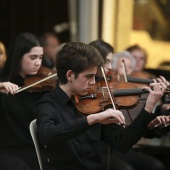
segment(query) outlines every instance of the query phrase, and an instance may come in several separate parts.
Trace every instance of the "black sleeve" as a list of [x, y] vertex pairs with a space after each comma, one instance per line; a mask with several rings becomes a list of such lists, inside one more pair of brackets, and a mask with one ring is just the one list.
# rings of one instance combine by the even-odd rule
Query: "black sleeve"
[[147, 111], [143, 110], [139, 115], [131, 124], [131, 125], [126, 128], [121, 128], [116, 125], [112, 124], [113, 125], [107, 125], [103, 127], [103, 134], [102, 139], [106, 142], [114, 149], [116, 149], [122, 152], [125, 152], [129, 150], [134, 144], [138, 142], [143, 135], [144, 132], [147, 127], [147, 125], [151, 120], [151, 116]]
[[49, 102], [45, 102], [44, 104], [43, 102], [39, 104], [38, 105], [36, 109], [37, 117], [37, 122], [38, 132], [41, 142], [45, 145], [51, 144], [50, 145], [56, 144], [59, 142], [63, 142], [74, 137], [79, 135], [85, 131], [89, 128], [89, 126], [87, 122], [87, 117], [81, 117], [76, 119], [72, 121], [65, 121], [64, 123], [60, 115], [61, 114], [58, 114], [56, 110], [57, 110], [53, 104]]
[[[163, 136], [166, 136], [167, 134], [170, 130], [170, 125], [169, 125], [165, 127], [162, 127], [164, 126], [153, 128], [155, 129], [150, 130], [146, 130], [143, 136], [143, 137], [148, 138], [153, 138], [158, 137], [159, 138]], [[161, 115], [167, 115], [165, 116], [170, 115], [170, 109], [166, 111]], [[155, 119], [157, 115], [158, 117], [158, 114], [154, 117]]]

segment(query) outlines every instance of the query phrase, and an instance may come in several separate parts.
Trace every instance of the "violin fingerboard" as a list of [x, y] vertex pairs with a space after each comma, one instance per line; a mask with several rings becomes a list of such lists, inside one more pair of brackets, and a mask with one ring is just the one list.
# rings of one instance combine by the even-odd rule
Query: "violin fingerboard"
[[127, 108], [120, 109], [122, 112], [125, 118], [126, 124], [126, 126], [129, 126], [140, 113], [144, 107], [145, 105], [146, 100], [149, 94], [142, 94], [139, 100], [139, 102], [130, 109], [125, 109]]

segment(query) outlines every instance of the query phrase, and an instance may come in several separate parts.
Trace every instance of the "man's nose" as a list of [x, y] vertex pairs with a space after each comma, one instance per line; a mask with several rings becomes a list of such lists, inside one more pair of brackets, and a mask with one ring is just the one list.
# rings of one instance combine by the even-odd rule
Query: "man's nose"
[[93, 77], [90, 82], [89, 84], [91, 85], [95, 84], [95, 77]]
[[110, 61], [108, 64], [108, 69], [112, 69], [112, 65]]

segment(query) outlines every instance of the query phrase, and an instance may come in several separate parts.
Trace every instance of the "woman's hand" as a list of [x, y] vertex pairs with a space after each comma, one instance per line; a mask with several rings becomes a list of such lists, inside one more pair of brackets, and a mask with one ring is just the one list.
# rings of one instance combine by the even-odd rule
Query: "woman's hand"
[[149, 128], [147, 129], [154, 129], [152, 128], [163, 126], [164, 127], [168, 125], [170, 121], [170, 116], [168, 115], [169, 116], [161, 115], [163, 116], [158, 116], [153, 120], [149, 123], [147, 127]]
[[170, 82], [165, 79], [165, 77], [161, 76], [155, 79], [158, 83], [163, 83], [167, 86], [165, 87], [169, 87], [170, 86]]
[[0, 82], [0, 92], [3, 93], [7, 94], [8, 93], [15, 94], [16, 93], [18, 89], [18, 85], [8, 82]]
[[[160, 83], [164, 83], [167, 87], [167, 90], [170, 90], [170, 82], [166, 80], [163, 76], [161, 76], [155, 79], [155, 80]], [[170, 94], [169, 95], [168, 93], [167, 98], [170, 99]]]

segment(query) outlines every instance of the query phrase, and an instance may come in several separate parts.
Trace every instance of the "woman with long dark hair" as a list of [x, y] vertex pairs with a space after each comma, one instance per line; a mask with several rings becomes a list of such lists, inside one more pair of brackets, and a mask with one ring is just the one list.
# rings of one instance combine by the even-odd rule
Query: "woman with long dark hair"
[[[33, 110], [35, 103], [39, 100], [43, 93], [31, 93], [25, 90], [19, 93], [12, 95], [0, 94], [0, 132], [1, 136], [0, 145], [0, 169], [9, 170], [35, 170], [39, 169], [38, 162], [35, 150], [29, 130], [30, 123], [35, 117]], [[11, 49], [4, 67], [1, 74], [0, 80], [4, 82], [8, 81], [12, 83], [16, 84], [20, 87], [24, 85], [24, 81], [27, 76], [31, 76], [36, 75], [41, 65], [43, 53], [43, 49], [39, 42], [37, 37], [30, 33], [21, 33], [16, 39]]]

